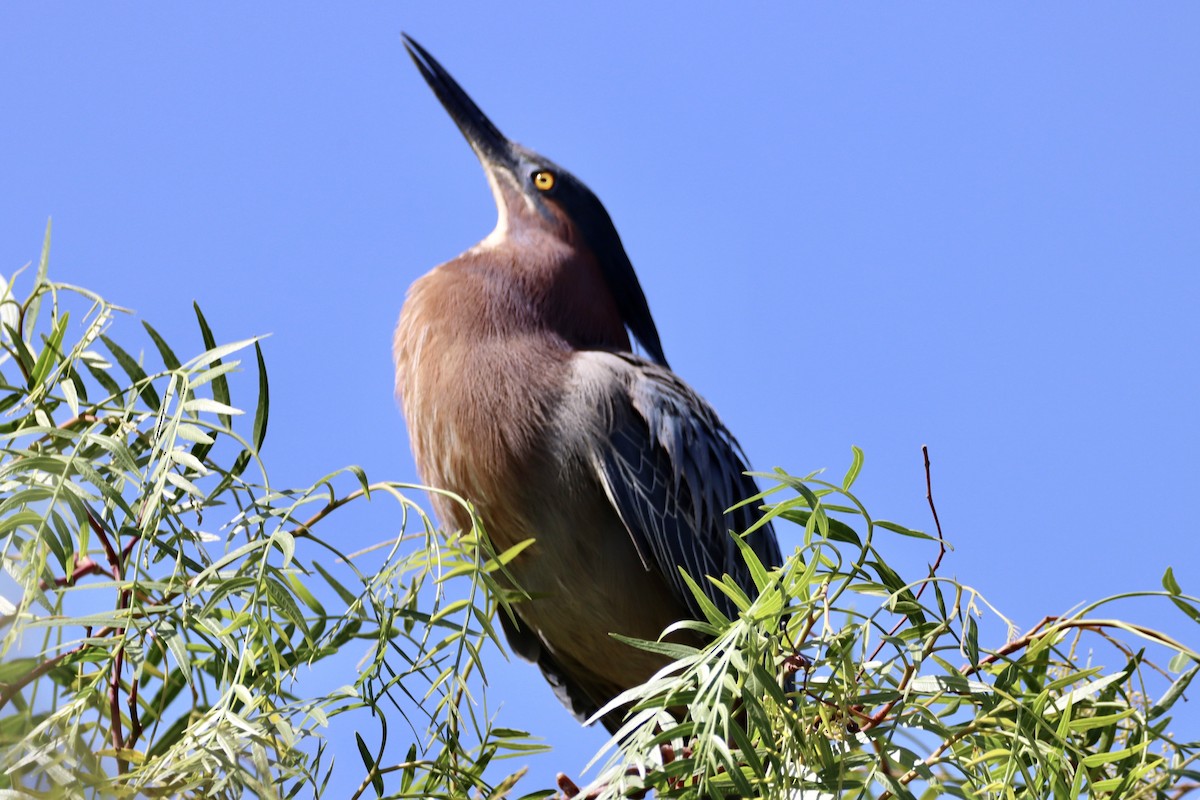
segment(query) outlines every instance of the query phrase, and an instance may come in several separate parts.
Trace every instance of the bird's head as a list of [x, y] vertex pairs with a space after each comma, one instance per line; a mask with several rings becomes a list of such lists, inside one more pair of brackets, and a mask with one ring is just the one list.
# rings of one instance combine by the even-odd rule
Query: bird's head
[[627, 329], [656, 363], [667, 366], [658, 333], [640, 283], [607, 211], [593, 192], [579, 179], [546, 158], [506, 138], [443, 67], [416, 41], [404, 34], [404, 45], [424, 78], [477, 155], [484, 168], [498, 208], [498, 224], [487, 241], [500, 241], [533, 229], [571, 240], [571, 246], [588, 248], [597, 261]]

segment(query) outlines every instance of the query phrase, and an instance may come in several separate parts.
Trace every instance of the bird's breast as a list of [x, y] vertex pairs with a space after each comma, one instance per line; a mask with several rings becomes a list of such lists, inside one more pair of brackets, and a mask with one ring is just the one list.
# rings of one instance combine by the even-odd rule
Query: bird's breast
[[[521, 507], [533, 472], [539, 469], [546, 449], [547, 420], [552, 417], [566, 379], [567, 354], [560, 343], [531, 326], [513, 325], [519, 308], [500, 313], [497, 300], [487, 286], [472, 286], [470, 277], [457, 276], [450, 286], [436, 270], [415, 284], [403, 309], [394, 342], [397, 390], [402, 405], [417, 466], [425, 483], [462, 495], [481, 508], [496, 508], [491, 526], [503, 531], [520, 525], [512, 518]], [[469, 522], [457, 504], [435, 501], [444, 523], [466, 526]]]

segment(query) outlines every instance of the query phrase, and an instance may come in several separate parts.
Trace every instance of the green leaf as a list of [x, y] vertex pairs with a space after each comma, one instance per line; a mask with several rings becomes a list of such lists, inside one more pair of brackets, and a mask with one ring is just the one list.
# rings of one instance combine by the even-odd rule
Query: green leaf
[[100, 338], [113, 355], [117, 362], [129, 377], [133, 384], [138, 387], [139, 393], [145, 403], [151, 410], [158, 411], [161, 406], [161, 401], [151, 382], [142, 368], [127, 352], [105, 335], [101, 333]]
[[96, 366], [85, 360], [83, 363], [96, 381], [108, 392], [111, 397], [118, 398], [122, 395], [122, 390], [111, 376], [103, 368]]
[[165, 366], [170, 370], [176, 370], [180, 369], [180, 362], [170, 347], [157, 331], [151, 326], [149, 322], [143, 320], [142, 324], [152, 339], [162, 359]]
[[751, 546], [740, 536], [731, 533], [730, 535], [741, 553], [743, 559], [749, 569], [752, 578], [758, 591], [762, 592], [771, 580], [769, 573]]
[[[862, 542], [857, 532], [847, 524], [833, 517], [826, 516], [828, 531], [828, 540], [846, 543], [861, 547]], [[788, 509], [779, 515], [785, 519], [807, 527], [813, 512], [805, 509]]]
[[1104, 752], [1091, 754], [1081, 759], [1082, 766], [1090, 768], [1119, 761], [1141, 752], [1149, 746], [1151, 741], [1147, 740], [1128, 748], [1112, 752]]
[[357, 596], [350, 592], [336, 579], [318, 562], [313, 562], [312, 566], [317, 570], [333, 590], [346, 605], [354, 605], [357, 601]]
[[1183, 693], [1200, 670], [1200, 664], [1195, 664], [1173, 682], [1166, 692], [1157, 700], [1147, 713], [1147, 720], [1152, 720], [1160, 716], [1171, 708]]
[[14, 336], [14, 345], [22, 339], [32, 340], [44, 292], [42, 288], [47, 282], [52, 226], [52, 219], [48, 219], [44, 235], [43, 245], [37, 269], [34, 278], [34, 284], [30, 299], [25, 316], [25, 330]]
[[271, 536], [271, 541], [280, 551], [283, 555], [283, 560], [282, 567], [287, 568], [294, 558], [296, 546], [295, 537], [290, 533], [281, 529], [274, 532]]
[[269, 387], [266, 367], [261, 348], [257, 340], [254, 344], [257, 361], [259, 382], [257, 406], [255, 413], [252, 431], [252, 442], [256, 451], [261, 449], [266, 435], [269, 409]]
[[[199, 427], [190, 423], [180, 422], [175, 429], [176, 436], [180, 439], [191, 442], [207, 445], [212, 445], [215, 441], [209, 434]], [[203, 456], [198, 455], [194, 449], [191, 455], [201, 461]]]
[[864, 462], [864, 456], [863, 452], [859, 447], [852, 445], [852, 462], [843, 480], [842, 485], [843, 490], [848, 492], [860, 473]]
[[1169, 598], [1177, 608], [1178, 608], [1194, 622], [1200, 623], [1200, 609], [1198, 609], [1182, 597], [1171, 594]]
[[383, 797], [384, 787], [382, 777], [375, 768], [375, 761], [361, 735], [356, 731], [355, 736], [360, 756], [368, 772], [371, 776], [372, 785], [379, 797]]
[[403, 795], [410, 792], [416, 772], [417, 751], [416, 746], [414, 742], [410, 747], [405, 758], [406, 767], [402, 771], [400, 793]]
[[653, 641], [640, 639], [610, 632], [609, 636], [623, 643], [645, 651], [662, 655], [673, 661], [689, 658], [694, 658], [700, 651], [693, 647], [668, 641]]
[[216, 413], [227, 427], [231, 424], [230, 415], [240, 415], [245, 412], [222, 402], [205, 398], [195, 398], [183, 404], [184, 411], [196, 414], [205, 413]]
[[[212, 380], [212, 391], [214, 400], [228, 408], [231, 402], [227, 379], [223, 374]], [[217, 347], [215, 339], [209, 326], [198, 304], [194, 303], [193, 305], [206, 350], [212, 350]], [[221, 414], [220, 418], [222, 423], [225, 427], [230, 427], [232, 422], [227, 414]], [[212, 362], [213, 367], [219, 364], [221, 360], [217, 359]]]
[[708, 622], [719, 628], [726, 625], [730, 622], [701, 588], [683, 568], [679, 567], [679, 571], [692, 594], [698, 606]]
[[1181, 652], [1175, 654], [1168, 664], [1168, 670], [1172, 672], [1182, 672], [1193, 659], [1187, 652]]
[[62, 381], [59, 385], [64, 397], [73, 416], [78, 417], [80, 412], [79, 398], [75, 382], [72, 379], [68, 378]]
[[920, 539], [936, 541], [936, 537], [923, 532], [907, 528], [896, 523], [884, 520], [877, 520], [873, 523], [877, 526], [902, 535]]
[[284, 575], [293, 593], [311, 610], [319, 617], [325, 617], [327, 613], [324, 607], [294, 572], [289, 571]]
[[1181, 588], [1174, 576], [1172, 567], [1168, 567], [1165, 572], [1162, 578], [1162, 585], [1171, 595], [1177, 595], [1182, 594]]
[[29, 383], [30, 388], [41, 385], [52, 369], [62, 356], [60, 350], [69, 317], [68, 313], [64, 312], [55, 323], [50, 337], [46, 340], [33, 368]]

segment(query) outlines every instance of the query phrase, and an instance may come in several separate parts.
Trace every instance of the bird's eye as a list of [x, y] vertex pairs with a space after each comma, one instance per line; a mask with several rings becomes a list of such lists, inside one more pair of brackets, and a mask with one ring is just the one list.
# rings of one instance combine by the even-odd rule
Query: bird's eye
[[535, 172], [532, 179], [535, 187], [540, 191], [545, 192], [551, 190], [555, 185], [556, 179], [553, 173], [542, 169], [541, 171]]

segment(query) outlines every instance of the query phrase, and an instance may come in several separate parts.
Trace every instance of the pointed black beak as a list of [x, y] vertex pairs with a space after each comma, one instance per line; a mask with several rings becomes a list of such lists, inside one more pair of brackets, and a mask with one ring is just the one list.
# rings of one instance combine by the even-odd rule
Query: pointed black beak
[[403, 44], [425, 80], [478, 156], [485, 165], [492, 164], [514, 167], [516, 163], [511, 143], [494, 125], [446, 70], [417, 42], [406, 34], [402, 34]]

